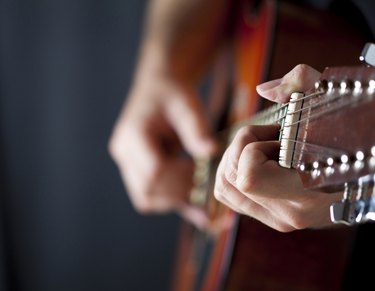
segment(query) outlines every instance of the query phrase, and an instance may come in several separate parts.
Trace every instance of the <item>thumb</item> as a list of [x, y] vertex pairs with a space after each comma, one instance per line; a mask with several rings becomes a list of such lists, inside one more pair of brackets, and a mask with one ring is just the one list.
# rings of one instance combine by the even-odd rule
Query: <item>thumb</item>
[[167, 118], [171, 125], [175, 130], [187, 152], [194, 157], [201, 157], [199, 158], [209, 157], [215, 154], [218, 150], [218, 143], [215, 138], [207, 117], [204, 113], [203, 105], [196, 93], [187, 92], [185, 93], [177, 93], [174, 98], [170, 98], [166, 106], [166, 111]]
[[259, 85], [256, 88], [258, 94], [269, 100], [277, 102], [282, 103], [288, 102], [291, 94], [295, 92], [305, 92], [314, 87], [314, 83], [320, 78], [320, 72], [309, 66], [304, 64], [300, 64], [296, 66], [289, 72], [280, 79], [273, 80]]

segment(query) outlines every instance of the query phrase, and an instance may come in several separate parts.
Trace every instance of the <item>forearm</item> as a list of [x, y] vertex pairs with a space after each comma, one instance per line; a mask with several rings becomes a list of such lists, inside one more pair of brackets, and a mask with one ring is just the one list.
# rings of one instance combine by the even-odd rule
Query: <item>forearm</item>
[[155, 0], [150, 2], [146, 14], [143, 37], [141, 45], [138, 74], [147, 74], [157, 72], [167, 72], [174, 75], [179, 78], [194, 78], [206, 63], [213, 55], [213, 51], [218, 48], [220, 42], [225, 37], [228, 25], [231, 1], [227, 0]]

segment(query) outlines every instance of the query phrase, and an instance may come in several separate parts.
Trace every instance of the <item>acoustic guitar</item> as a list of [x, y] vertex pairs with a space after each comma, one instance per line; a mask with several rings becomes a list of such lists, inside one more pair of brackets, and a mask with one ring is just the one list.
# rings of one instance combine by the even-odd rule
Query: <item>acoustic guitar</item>
[[[306, 188], [330, 191], [344, 191], [346, 199], [332, 206], [333, 219], [349, 223], [366, 220], [371, 213], [371, 200], [366, 190], [373, 184], [372, 176], [375, 166], [374, 132], [351, 130], [349, 135], [347, 128], [366, 128], [365, 121], [374, 109], [374, 88], [375, 70], [363, 66], [353, 67], [336, 67], [342, 65], [359, 65], [358, 57], [366, 40], [343, 17], [303, 6], [296, 1], [239, 1], [235, 10], [233, 33], [217, 64], [209, 107], [214, 108], [214, 116], [225, 148], [228, 136], [242, 123], [281, 123], [280, 165], [295, 168], [300, 174]], [[197, 163], [196, 187], [192, 193], [194, 202], [204, 207], [215, 220], [226, 214], [235, 220], [234, 226], [216, 235], [199, 230], [186, 222], [182, 223], [171, 290], [205, 290], [209, 291], [222, 290], [341, 290], [357, 226], [318, 230], [302, 230], [289, 233], [280, 233], [251, 218], [233, 213], [215, 200], [212, 193], [214, 174], [219, 158], [215, 160]], [[309, 93], [296, 95], [287, 105], [276, 105], [263, 101], [256, 93], [256, 85], [270, 79], [279, 78], [299, 63], [306, 63], [324, 72], [320, 83]]]

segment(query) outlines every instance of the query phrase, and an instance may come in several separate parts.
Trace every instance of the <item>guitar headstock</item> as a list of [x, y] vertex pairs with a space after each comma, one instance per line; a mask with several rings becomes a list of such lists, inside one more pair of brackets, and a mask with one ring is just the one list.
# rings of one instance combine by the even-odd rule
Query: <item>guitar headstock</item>
[[289, 131], [294, 132], [294, 136], [282, 134], [281, 145], [285, 144], [285, 139], [289, 143], [287, 148], [281, 149], [287, 152], [292, 152], [290, 166], [296, 169], [300, 175], [306, 189], [317, 189], [329, 192], [340, 191], [345, 191], [347, 201], [355, 200], [355, 206], [352, 210], [353, 214], [345, 214], [351, 217], [343, 220], [358, 220], [359, 214], [353, 210], [358, 206], [359, 201], [370, 201], [371, 196], [368, 192], [373, 190], [375, 167], [375, 109], [375, 68], [363, 66], [356, 67], [339, 67], [327, 68], [323, 73], [320, 80], [312, 91], [303, 96], [291, 101], [289, 107], [299, 105], [297, 110], [288, 111], [290, 122], [283, 126]]

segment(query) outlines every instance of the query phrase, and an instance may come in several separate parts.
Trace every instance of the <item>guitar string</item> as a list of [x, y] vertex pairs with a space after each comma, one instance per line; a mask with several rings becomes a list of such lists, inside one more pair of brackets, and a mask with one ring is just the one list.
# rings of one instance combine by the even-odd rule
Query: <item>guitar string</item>
[[[297, 144], [303, 145], [303, 146], [311, 148], [308, 153], [309, 155], [313, 154], [315, 155], [320, 154], [320, 156], [330, 157], [335, 156], [348, 155], [347, 151], [336, 148], [333, 148], [319, 145], [311, 143], [309, 143], [294, 139], [288, 139], [291, 141]], [[302, 147], [301, 147], [297, 149], [299, 150], [282, 147], [280, 149], [295, 153], [300, 154], [303, 152]]]
[[[271, 120], [275, 123], [280, 123], [287, 116], [286, 109], [288, 108], [289, 104], [297, 102], [311, 98], [324, 93], [323, 91], [318, 91], [302, 97], [297, 100], [293, 100], [286, 103], [280, 104], [275, 104], [267, 108], [248, 119], [236, 123], [228, 130], [235, 132], [240, 128], [246, 125], [262, 125], [269, 124], [264, 122], [266, 119]], [[258, 123], [256, 122], [258, 119]]]
[[[284, 128], [282, 122], [287, 115], [286, 111], [290, 103], [297, 102], [293, 100], [283, 104], [275, 104], [256, 114], [252, 117], [241, 121], [236, 123], [228, 129], [224, 129], [222, 133], [224, 137], [229, 136], [228, 140], [231, 141], [233, 137], [238, 130], [240, 128], [247, 125], [264, 125], [273, 123], [277, 123], [282, 125], [279, 131], [281, 132]], [[298, 99], [297, 101], [306, 100], [316, 96], [324, 92], [318, 91], [307, 95], [306, 95]], [[267, 120], [272, 120], [272, 122], [264, 122]]]
[[[280, 113], [284, 113], [287, 108], [291, 103], [295, 103], [306, 100], [321, 94], [325, 92], [322, 91], [319, 91], [306, 95], [302, 97], [297, 100], [292, 100], [286, 103], [282, 104], [276, 104], [255, 115], [254, 116], [251, 120], [254, 119], [260, 119], [260, 117], [268, 117], [274, 115], [280, 115]], [[285, 118], [286, 114], [276, 119], [277, 122]]]
[[[294, 111], [293, 114], [300, 113], [309, 110], [317, 109], [319, 107], [330, 104], [330, 105], [334, 104], [331, 102], [342, 100], [342, 98], [350, 95], [351, 96], [350, 92], [346, 92], [346, 93], [335, 95], [329, 96], [330, 98], [324, 100], [308, 106], [302, 108]], [[326, 113], [328, 111], [323, 111], [325, 112], [320, 112], [314, 115], [309, 115], [308, 118], [302, 119], [299, 120], [293, 123], [286, 125], [284, 125], [284, 127], [288, 127], [296, 125], [300, 123], [303, 123], [306, 119], [310, 119], [318, 117], [321, 115]], [[282, 108], [286, 107], [291, 103], [299, 102], [308, 98], [314, 97], [323, 93], [321, 92], [316, 92], [306, 96], [297, 100], [294, 100], [284, 104]], [[355, 99], [350, 99], [349, 102], [340, 104], [342, 106], [338, 107], [335, 107], [330, 109], [330, 111], [336, 110], [344, 106], [346, 106], [352, 103], [359, 101], [360, 97]], [[289, 114], [287, 113], [284, 114], [277, 119], [276, 118], [275, 122], [280, 123]], [[274, 110], [276, 111], [271, 111], [270, 114], [275, 114], [279, 111]], [[285, 111], [284, 112], [280, 110], [283, 114]]]
[[[286, 125], [282, 122], [288, 114], [286, 110], [290, 103], [293, 103], [308, 99], [325, 93], [321, 91], [317, 91], [301, 98], [297, 100], [290, 101], [282, 105], [278, 104], [271, 106], [271, 108], [265, 110], [255, 115], [251, 118], [237, 123], [230, 129], [236, 131], [241, 127], [245, 125], [263, 125], [273, 123], [278, 123], [282, 125], [279, 131], [282, 131], [285, 127], [289, 127], [305, 122], [305, 121], [315, 119], [326, 113], [337, 110], [343, 107], [345, 107], [353, 103], [360, 101], [362, 95], [356, 96], [356, 98], [350, 99], [344, 103], [344, 101], [339, 104], [336, 107], [332, 106], [324, 111], [319, 112], [308, 116], [295, 122]], [[300, 113], [309, 110], [317, 109], [319, 107], [330, 104], [331, 105], [336, 101], [341, 101], [343, 97], [351, 96], [351, 91], [340, 94], [331, 96], [327, 99], [305, 107], [295, 111], [292, 113]], [[266, 123], [265, 120], [272, 120], [272, 122]]]
[[[302, 123], [308, 120], [312, 120], [317, 118], [329, 112], [335, 111], [341, 108], [360, 101], [363, 99], [362, 96], [356, 96], [356, 98], [349, 99], [347, 100], [343, 100], [344, 97], [351, 96], [350, 92], [340, 94], [336, 95], [332, 95], [332, 97], [324, 100], [321, 102], [319, 102], [295, 111], [293, 114], [302, 112], [308, 110], [313, 110], [325, 105], [330, 105], [330, 107], [325, 109], [324, 111], [319, 111], [318, 113], [312, 114], [311, 114], [303, 119], [301, 119], [297, 121], [284, 126], [284, 127], [288, 126], [289, 127]], [[333, 102], [337, 102], [335, 101], [343, 101], [338, 104], [333, 103]], [[286, 115], [282, 117], [285, 119]]]
[[[323, 91], [317, 91], [302, 97], [297, 100], [293, 100], [283, 104], [276, 104], [255, 115], [251, 118], [238, 123], [230, 129], [231, 135], [238, 130], [238, 128], [244, 125], [256, 124], [260, 125], [271, 124], [264, 121], [268, 120], [272, 120], [272, 122], [281, 124], [280, 132], [287, 126], [292, 126], [303, 123], [309, 120], [315, 119], [329, 112], [335, 111], [359, 101], [363, 99], [363, 95], [368, 96], [364, 94], [359, 95], [355, 98], [347, 99], [326, 109], [314, 114], [310, 114], [306, 117], [290, 124], [286, 125], [282, 122], [288, 114], [286, 111], [289, 104], [312, 98], [319, 95], [327, 93]], [[351, 95], [352, 91], [347, 91], [347, 92], [335, 95], [333, 94], [327, 98], [316, 103], [295, 111], [294, 114], [309, 110], [313, 110], [325, 105], [336, 103], [343, 100], [342, 98]], [[311, 155], [313, 153], [319, 154], [329, 157], [327, 154], [327, 149], [333, 156], [340, 156], [347, 153], [339, 149], [328, 148], [309, 143], [299, 141], [294, 139], [288, 138], [287, 140], [296, 144], [304, 144], [305, 146], [318, 149], [315, 152], [309, 151]], [[281, 147], [281, 150], [293, 151], [294, 154], [302, 154], [302, 146], [298, 150]], [[258, 123], [253, 122], [258, 120]]]
[[[303, 123], [308, 120], [310, 121], [330, 112], [338, 110], [351, 104], [359, 101], [359, 96], [355, 96], [358, 98], [354, 98], [343, 100], [342, 97], [348, 96], [350, 92], [346, 92], [345, 94], [333, 95], [329, 98], [311, 106], [304, 107], [313, 110], [321, 106], [329, 104], [331, 105], [338, 100], [341, 101], [340, 103], [320, 111], [314, 114], [310, 114], [306, 117], [295, 122], [291, 123], [287, 125], [283, 124], [282, 128], [279, 130], [282, 131], [285, 126], [291, 126]], [[296, 151], [295, 147], [289, 148], [285, 147], [281, 147], [280, 150], [286, 151], [295, 155], [299, 155], [304, 152], [306, 153], [305, 147], [309, 148], [308, 154], [311, 155], [313, 154], [322, 156], [327, 158], [332, 157], [339, 157], [343, 155], [347, 155], [348, 153], [342, 150], [325, 147], [314, 144], [304, 142], [290, 138], [286, 138], [287, 141], [296, 144], [303, 144], [304, 148], [300, 147]], [[302, 110], [295, 110], [296, 113], [304, 111]], [[286, 161], [286, 159], [280, 158], [279, 161]], [[311, 95], [308, 96], [311, 97]]]

